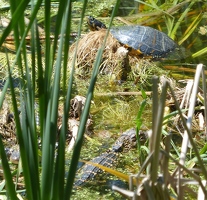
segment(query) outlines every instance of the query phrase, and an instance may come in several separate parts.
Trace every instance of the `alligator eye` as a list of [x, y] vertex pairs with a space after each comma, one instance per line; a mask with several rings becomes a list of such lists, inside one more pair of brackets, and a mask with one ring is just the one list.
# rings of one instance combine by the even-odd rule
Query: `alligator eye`
[[112, 148], [112, 151], [117, 152], [122, 152], [123, 150], [123, 144], [116, 144], [118, 145], [114, 145]]
[[131, 136], [130, 140], [132, 141], [136, 141], [136, 135], [132, 135], [134, 136]]

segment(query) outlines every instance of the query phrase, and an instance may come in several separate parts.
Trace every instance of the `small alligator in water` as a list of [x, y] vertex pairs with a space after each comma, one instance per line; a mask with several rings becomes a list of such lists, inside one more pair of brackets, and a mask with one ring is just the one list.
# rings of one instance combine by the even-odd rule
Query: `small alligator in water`
[[[123, 133], [116, 141], [112, 147], [112, 149], [107, 151], [108, 152], [103, 153], [97, 157], [90, 161], [90, 162], [102, 165], [106, 167], [110, 167], [113, 165], [117, 158], [117, 154], [120, 152], [128, 150], [131, 148], [136, 146], [136, 130], [133, 128], [132, 128]], [[75, 181], [74, 185], [78, 187], [78, 186], [82, 186], [86, 184], [87, 182], [91, 180], [95, 177], [97, 173], [101, 172], [103, 171], [99, 168], [95, 166], [88, 164], [86, 164], [83, 168], [81, 177], [76, 181]]]

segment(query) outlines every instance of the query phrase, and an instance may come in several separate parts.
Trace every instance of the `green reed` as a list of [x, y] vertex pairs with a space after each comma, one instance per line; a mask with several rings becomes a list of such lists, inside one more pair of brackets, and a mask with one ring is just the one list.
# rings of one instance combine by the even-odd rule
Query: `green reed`
[[[66, 176], [65, 155], [67, 124], [71, 98], [74, 72], [74, 66], [68, 66], [68, 55], [71, 26], [72, 1], [60, 1], [57, 10], [57, 21], [53, 41], [51, 41], [51, 2], [39, 0], [31, 2], [30, 22], [26, 27], [24, 20], [25, 12], [30, 1], [26, 0], [19, 3], [15, 1], [10, 1], [11, 17], [11, 21], [8, 27], [4, 31], [0, 40], [0, 47], [8, 35], [13, 31], [14, 35], [16, 54], [15, 60], [11, 63], [8, 59], [8, 78], [3, 89], [0, 101], [0, 106], [2, 106], [5, 95], [9, 92], [11, 93], [13, 110], [15, 118], [17, 139], [20, 147], [20, 152], [27, 199], [69, 199], [71, 194], [72, 188], [85, 130], [85, 126], [89, 113], [91, 101], [101, 59], [103, 48], [100, 49], [95, 62], [87, 97], [85, 108], [83, 112], [78, 133], [78, 137], [75, 146], [67, 178]], [[8, 163], [1, 139], [0, 140], [0, 152], [6, 185], [8, 198], [17, 199], [17, 192], [15, 189]], [[44, 28], [45, 38], [42, 45], [38, 30], [37, 17], [38, 11], [43, 5], [44, 13]], [[57, 156], [55, 156], [56, 150], [56, 141], [58, 129], [57, 125], [59, 101], [61, 95], [63, 100], [62, 126], [60, 132], [57, 151]], [[18, 91], [14, 90], [12, 79], [14, 68], [17, 68], [20, 79], [20, 87]], [[83, 23], [87, 0], [83, 2], [82, 12], [80, 15], [80, 22], [78, 35], [80, 36], [81, 28]], [[27, 52], [25, 38], [30, 31], [30, 56]], [[113, 16], [120, 1], [117, 1], [112, 16]], [[31, 58], [31, 66], [27, 63]], [[19, 107], [20, 105], [21, 114], [19, 115]], [[41, 149], [39, 146], [39, 139], [41, 143]]]

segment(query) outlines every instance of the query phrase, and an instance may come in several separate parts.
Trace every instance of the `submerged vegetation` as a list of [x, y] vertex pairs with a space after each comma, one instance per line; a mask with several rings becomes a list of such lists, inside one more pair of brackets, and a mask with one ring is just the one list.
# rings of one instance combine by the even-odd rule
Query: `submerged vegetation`
[[[195, 1], [131, 1], [102, 1], [98, 4], [95, 0], [87, 1], [32, 1], [25, 0], [18, 3], [14, 1], [0, 1], [0, 12], [5, 18], [1, 18], [0, 44], [1, 48], [0, 57], [1, 65], [0, 82], [1, 92], [0, 97], [1, 117], [0, 128], [0, 154], [3, 173], [0, 184], [1, 199], [86, 199], [119, 199], [127, 197], [133, 199], [206, 199], [207, 194], [206, 189], [207, 171], [205, 166], [207, 145], [206, 144], [206, 85], [205, 81], [206, 45], [207, 41], [205, 20], [207, 11], [207, 2]], [[187, 59], [161, 60], [141, 59], [134, 56], [119, 58], [113, 53], [114, 47], [123, 47], [118, 41], [111, 37], [109, 31], [111, 26], [132, 25], [135, 24], [150, 26], [166, 33], [186, 49]], [[89, 161], [111, 148], [114, 142], [123, 132], [132, 127], [136, 128], [137, 134], [137, 148], [129, 151], [120, 153], [118, 163], [110, 168], [99, 165], [98, 167], [111, 174], [111, 176], [101, 176], [95, 180], [91, 180], [88, 186], [74, 189], [73, 184], [80, 161]], [[108, 29], [100, 31], [97, 39], [97, 33], [89, 32], [84, 19], [87, 15], [92, 15], [105, 23]], [[8, 157], [6, 146], [10, 148], [19, 144], [20, 160], [17, 168]], [[71, 118], [77, 122], [74, 129], [78, 130], [75, 136], [70, 131]], [[74, 98], [77, 94], [86, 97], [82, 105], [79, 100], [75, 105]], [[124, 59], [128, 59], [130, 68], [122, 69]], [[69, 151], [68, 143], [76, 138], [73, 150]], [[144, 132], [148, 139], [142, 141], [139, 132]], [[80, 61], [75, 60], [80, 55]], [[187, 76], [187, 80], [180, 80]]]

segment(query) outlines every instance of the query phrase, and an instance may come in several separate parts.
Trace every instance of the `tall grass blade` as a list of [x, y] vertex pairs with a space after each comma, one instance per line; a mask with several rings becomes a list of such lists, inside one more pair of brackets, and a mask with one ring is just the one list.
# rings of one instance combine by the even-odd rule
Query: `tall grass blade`
[[179, 19], [178, 18], [177, 22], [174, 27], [171, 33], [167, 34], [173, 39], [175, 39], [176, 33], [178, 29], [181, 25], [181, 24], [189, 11], [190, 11], [191, 7], [195, 4], [196, 1], [191, 1], [187, 8], [185, 10], [181, 15]]
[[22, 160], [22, 161], [24, 168], [25, 181], [26, 185], [27, 192], [28, 197], [32, 199], [32, 194], [31, 179], [30, 179], [31, 177], [29, 173], [28, 161], [27, 158], [26, 151], [23, 138], [21, 126], [20, 122], [19, 113], [17, 105], [16, 96], [14, 90], [12, 79], [10, 71], [10, 67], [8, 62], [9, 80], [10, 85], [12, 100], [13, 108], [14, 112], [16, 128], [17, 132], [16, 130], [18, 140], [20, 147], [20, 153]]
[[13, 1], [11, 0], [10, 3], [12, 14], [12, 18], [9, 24], [3, 33], [0, 39], [0, 45], [1, 47], [6, 38], [14, 28], [17, 24], [19, 21], [19, 20], [23, 15], [23, 13], [27, 6], [30, 1], [29, 0], [21, 1], [17, 8], [16, 9], [16, 5], [15, 1]]
[[[156, 122], [157, 118], [158, 106], [158, 79], [159, 78], [155, 77], [153, 79], [153, 86], [152, 90], [153, 94], [153, 100], [152, 98], [153, 103], [152, 112], [152, 132], [154, 133], [156, 130]], [[154, 141], [156, 136], [154, 135], [156, 134], [152, 134], [152, 140], [150, 140], [149, 147], [150, 147], [150, 151], [153, 152], [155, 143], [152, 141]]]
[[90, 106], [93, 94], [93, 92], [96, 80], [98, 73], [99, 66], [101, 61], [103, 49], [99, 49], [98, 53], [97, 51], [97, 56], [94, 64], [94, 68], [91, 79], [90, 85], [89, 87], [85, 105], [84, 108], [84, 110], [81, 116], [81, 119], [78, 131], [76, 142], [74, 147], [74, 151], [72, 156], [71, 163], [69, 170], [66, 187], [65, 192], [65, 199], [69, 199], [70, 195], [70, 191], [72, 191], [73, 183], [73, 179], [74, 181], [77, 166], [80, 153], [81, 147], [83, 143], [83, 135], [85, 131], [85, 125], [87, 121], [89, 114]]
[[125, 181], [129, 182], [129, 175], [127, 175], [118, 171], [112, 169], [108, 167], [95, 163], [88, 161], [85, 162], [84, 160], [84, 162], [87, 164], [89, 164], [97, 167], [111, 174], [112, 175], [113, 175], [119, 178], [124, 180]]
[[192, 58], [195, 58], [201, 56], [205, 54], [207, 54], [207, 47], [206, 47], [202, 49], [193, 54], [192, 53]]
[[[67, 78], [68, 64], [67, 60], [68, 56], [69, 43], [65, 42], [64, 50], [63, 71], [64, 76], [63, 79], [63, 93], [67, 95], [65, 99], [63, 100], [65, 101], [64, 105], [62, 121], [62, 125], [60, 135], [58, 147], [58, 153], [56, 161], [54, 178], [53, 183], [53, 187], [52, 192], [53, 190], [53, 195], [52, 195], [54, 199], [62, 199], [64, 198], [64, 194], [63, 189], [65, 178], [65, 148], [66, 136], [68, 125], [68, 115], [70, 107], [70, 102], [72, 90], [73, 76], [73, 70], [71, 73], [68, 87], [68, 91], [66, 91], [66, 82]], [[71, 6], [72, 8], [71, 2], [68, 2], [67, 7], [63, 6], [61, 9], [66, 8], [62, 27], [66, 27], [63, 33], [65, 34], [65, 41], [69, 41], [70, 37], [71, 17]], [[57, 187], [57, 183], [58, 181], [58, 185]]]
[[190, 36], [195, 30], [202, 19], [203, 18], [203, 14], [201, 12], [193, 21], [188, 27], [184, 34], [184, 35], [180, 41], [177, 43], [180, 45], [190, 37]]
[[[11, 71], [9, 66], [10, 79], [9, 77], [10, 82], [12, 98], [14, 112], [16, 125], [17, 134], [18, 142], [19, 140], [21, 159], [22, 157], [22, 162], [24, 170], [25, 180], [27, 192], [28, 197], [32, 199], [32, 196], [36, 197], [38, 196], [34, 194], [37, 194], [39, 190], [32, 186], [32, 183], [36, 183], [35, 178], [35, 176], [33, 181], [31, 181], [31, 175], [30, 177], [31, 170], [29, 166], [33, 162], [29, 162], [32, 158], [31, 149], [29, 144], [31, 141], [28, 137], [30, 138], [30, 134], [28, 134], [29, 129], [28, 128], [28, 120], [27, 116], [31, 114], [29, 109], [30, 107], [31, 98], [29, 92], [27, 92], [29, 87], [29, 91], [33, 91], [31, 89], [30, 82], [30, 78], [28, 75], [29, 73], [27, 63], [27, 59], [25, 41], [21, 39], [22, 49], [22, 55], [25, 65], [27, 73], [26, 79], [27, 79], [28, 84], [28, 88], [25, 87], [23, 81], [19, 82], [21, 83], [21, 89], [25, 92], [20, 92], [20, 95], [22, 99], [21, 104], [21, 124], [20, 126], [19, 114], [17, 106], [16, 97], [13, 86], [11, 78]], [[22, 15], [19, 20], [20, 25], [18, 26], [14, 26], [14, 30], [15, 40], [16, 49], [20, 49], [19, 45], [20, 43], [19, 39], [19, 35], [23, 35], [24, 31], [23, 15]], [[17, 55], [16, 59], [18, 63], [19, 71], [22, 77], [22, 81], [24, 79], [24, 75], [23, 71], [24, 71], [21, 57]], [[31, 165], [33, 169], [35, 165]], [[24, 10], [20, 12], [23, 14]], [[28, 98], [28, 101], [25, 100]], [[32, 116], [30, 116], [31, 118], [32, 120]], [[34, 170], [33, 173], [31, 174], [34, 174]], [[23, 103], [26, 102], [28, 103]]]
[[[188, 115], [187, 119], [186, 124], [189, 130], [191, 130], [192, 121], [193, 115], [195, 109], [195, 105], [197, 100], [197, 95], [199, 83], [199, 79], [201, 75], [203, 65], [198, 65], [197, 68], [194, 80], [193, 88], [189, 105]], [[182, 147], [181, 149], [180, 162], [182, 164], [184, 164], [187, 152], [188, 145], [189, 141], [188, 136], [189, 138], [187, 131], [184, 132]]]
[[151, 4], [144, 2], [146, 1], [139, 0], [135, 0], [135, 1], [150, 7], [161, 12], [162, 13], [163, 13], [173, 18], [173, 16], [166, 12], [162, 9], [159, 8], [159, 5], [158, 7], [156, 3], [153, 2], [155, 1], [150, 1]]
[[144, 155], [141, 149], [141, 146], [139, 133], [142, 123], [142, 115], [147, 102], [146, 100], [147, 96], [143, 89], [142, 90], [142, 95], [144, 99], [141, 103], [137, 116], [136, 121], [136, 133], [137, 143], [137, 147], [139, 155], [140, 164], [142, 165], [144, 161], [145, 157], [144, 159]]
[[[43, 135], [42, 152], [42, 181], [41, 179], [42, 185], [41, 198], [46, 200], [51, 198], [53, 193], [52, 189], [53, 185], [54, 163], [55, 149], [55, 145], [57, 134], [57, 123], [58, 111], [59, 97], [60, 83], [61, 65], [62, 59], [63, 37], [65, 28], [62, 26], [59, 46], [57, 54], [57, 57], [54, 68], [54, 74], [53, 87], [50, 86], [51, 82], [51, 74], [53, 67], [53, 62], [50, 60], [53, 56], [50, 51], [51, 51], [50, 42], [50, 1], [48, 1], [45, 6], [45, 12], [47, 12], [45, 15], [45, 23], [47, 23], [45, 27], [46, 37], [45, 45], [46, 45], [45, 63], [47, 67], [45, 68], [46, 72], [50, 72], [45, 74], [45, 86], [46, 98], [47, 109], [46, 124]], [[58, 23], [64, 23], [62, 21]], [[44, 192], [47, 191], [47, 193]]]
[[[95, 60], [92, 74], [89, 87], [85, 104], [83, 113], [82, 113], [79, 127], [77, 137], [72, 156], [71, 163], [68, 174], [67, 179], [65, 190], [65, 200], [70, 198], [72, 189], [73, 187], [73, 183], [75, 176], [77, 166], [80, 154], [81, 148], [83, 142], [83, 138], [85, 130], [85, 126], [89, 115], [90, 106], [96, 81], [99, 70], [99, 67], [102, 59], [102, 55], [106, 41], [112, 22], [114, 16], [117, 11], [120, 0], [117, 0], [116, 4], [113, 10], [112, 16], [109, 24], [109, 28], [105, 37], [102, 47], [98, 50], [97, 55]], [[81, 18], [81, 22], [83, 18], [83, 16], [82, 15]]]
[[[155, 141], [151, 141], [154, 143], [153, 148], [154, 149], [149, 149], [154, 152], [151, 168], [151, 174], [150, 174], [152, 182], [156, 182], [158, 175], [159, 159], [160, 145], [156, 145], [160, 143], [162, 130], [162, 126], [164, 113], [165, 103], [167, 91], [167, 82], [164, 82], [163, 85], [162, 92], [159, 101], [158, 100], [155, 104], [155, 100], [153, 100], [153, 107], [157, 106], [158, 109], [153, 108], [153, 111], [156, 110], [157, 112], [155, 113], [153, 112], [153, 117], [157, 118], [156, 119], [154, 123], [153, 131], [152, 136], [153, 134], [153, 138], [151, 138]], [[153, 91], [153, 95], [154, 93], [154, 89], [156, 95], [157, 87], [157, 79], [154, 80]], [[154, 98], [157, 99], [157, 97]]]
[[[7, 157], [5, 152], [4, 147], [1, 136], [0, 137], [0, 156], [3, 169], [4, 177], [6, 181], [6, 185], [8, 193], [9, 198], [14, 199], [14, 200], [17, 199], [15, 188], [15, 186], [13, 182], [12, 176], [8, 162]], [[3, 96], [1, 92], [2, 104], [3, 102]], [[11, 77], [10, 78], [11, 80]]]
[[11, 199], [17, 200], [18, 199], [17, 196], [15, 189], [15, 185], [14, 185], [10, 169], [7, 159], [6, 153], [5, 152], [3, 143], [1, 137], [0, 138], [0, 153], [1, 161], [3, 169], [4, 177], [6, 181], [6, 185], [8, 197]]
[[[183, 153], [182, 151], [180, 157], [180, 161], [181, 165], [183, 165], [185, 161], [187, 145], [189, 140], [191, 145], [192, 145], [192, 149], [194, 150], [195, 155], [198, 160], [199, 165], [202, 172], [206, 180], [207, 175], [207, 171], [206, 171], [205, 167], [198, 150], [194, 141], [192, 137], [191, 132], [189, 128], [191, 126], [189, 123], [191, 122], [192, 114], [192, 113], [194, 109], [190, 105], [189, 109], [188, 120], [187, 118], [188, 123], [188, 124], [187, 124], [185, 119], [182, 114], [182, 112], [177, 101], [173, 90], [169, 84], [169, 88], [170, 90], [172, 95], [175, 102], [176, 108], [178, 109], [181, 121], [182, 121], [185, 130], [185, 134], [187, 134], [188, 135], [184, 137], [188, 138], [184, 140], [182, 145], [183, 147]], [[191, 104], [195, 105], [194, 104], [194, 99], [196, 95], [197, 91], [198, 84], [199, 80], [199, 77], [201, 74], [202, 71], [202, 76], [205, 77], [205, 73], [204, 72], [203, 67], [201, 64], [197, 66], [197, 71], [195, 77], [194, 89], [192, 93], [192, 100]], [[183, 194], [180, 190], [180, 192], [178, 192], [180, 196], [181, 199]], [[179, 177], [182, 177], [181, 171], [179, 169], [180, 173]], [[206, 90], [206, 88], [204, 85], [204, 89]], [[202, 82], [205, 84], [205, 81]], [[179, 187], [181, 186], [179, 185], [178, 185]], [[204, 192], [206, 192], [205, 190]], [[205, 104], [206, 106], [206, 103]]]

